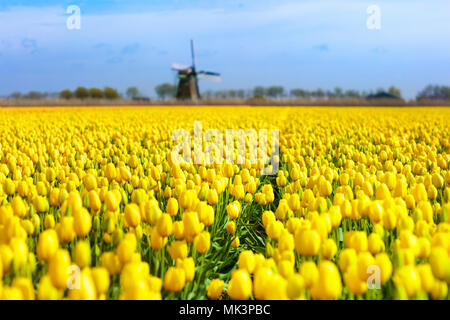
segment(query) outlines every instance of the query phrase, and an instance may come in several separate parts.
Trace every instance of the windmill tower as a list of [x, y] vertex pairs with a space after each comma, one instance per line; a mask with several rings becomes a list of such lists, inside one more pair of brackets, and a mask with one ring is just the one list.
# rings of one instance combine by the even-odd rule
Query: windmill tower
[[200, 99], [200, 95], [198, 83], [198, 79], [205, 78], [209, 79], [213, 81], [220, 81], [220, 74], [215, 72], [205, 71], [197, 71], [196, 68], [195, 49], [193, 40], [191, 40], [191, 49], [192, 65], [189, 67], [185, 66], [175, 63], [172, 64], [172, 70], [177, 71], [178, 81], [176, 96], [177, 99], [186, 100], [191, 100], [195, 101]]

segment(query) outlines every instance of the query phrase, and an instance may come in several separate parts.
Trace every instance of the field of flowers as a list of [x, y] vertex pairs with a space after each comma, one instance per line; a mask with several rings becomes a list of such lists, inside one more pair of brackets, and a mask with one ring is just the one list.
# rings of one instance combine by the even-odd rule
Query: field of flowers
[[[450, 108], [214, 107], [87, 107], [83, 108], [0, 108], [0, 299], [449, 299], [450, 269]], [[193, 135], [195, 120], [201, 120], [203, 128], [234, 129], [279, 129], [279, 171], [274, 175], [261, 175], [262, 163], [226, 164], [177, 164], [170, 156], [177, 142], [170, 139], [175, 129], [184, 128]], [[236, 156], [236, 150], [225, 149], [224, 154]]]

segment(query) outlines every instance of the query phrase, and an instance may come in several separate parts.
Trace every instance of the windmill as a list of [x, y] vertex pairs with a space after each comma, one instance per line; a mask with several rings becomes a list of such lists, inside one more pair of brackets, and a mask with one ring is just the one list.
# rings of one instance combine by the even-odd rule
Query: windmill
[[192, 66], [188, 67], [175, 63], [172, 64], [172, 70], [178, 71], [178, 82], [176, 96], [177, 99], [183, 99], [181, 100], [189, 99], [194, 101], [200, 99], [200, 96], [198, 83], [198, 79], [204, 78], [209, 79], [213, 81], [220, 81], [220, 74], [215, 72], [205, 71], [196, 71], [196, 64], [194, 42], [195, 41], [191, 40], [191, 46]]

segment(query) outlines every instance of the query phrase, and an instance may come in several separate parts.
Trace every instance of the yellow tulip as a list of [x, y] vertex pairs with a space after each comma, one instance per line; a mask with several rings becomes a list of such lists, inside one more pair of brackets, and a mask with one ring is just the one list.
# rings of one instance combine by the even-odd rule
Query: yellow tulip
[[249, 274], [246, 270], [242, 269], [238, 269], [233, 271], [232, 275], [227, 287], [227, 292], [231, 299], [236, 300], [245, 300], [249, 299], [252, 292], [252, 282]]
[[53, 286], [58, 289], [65, 289], [67, 285], [67, 281], [69, 277], [69, 269], [71, 262], [70, 256], [67, 250], [62, 249], [58, 249], [51, 259], [50, 258], [48, 273], [50, 275], [50, 279]]
[[49, 261], [59, 248], [59, 242], [57, 234], [54, 229], [50, 229], [45, 231], [40, 234], [37, 246], [37, 254], [39, 259], [43, 261]]
[[313, 299], [325, 299], [329, 300], [332, 299], [336, 299], [340, 296], [342, 289], [342, 284], [339, 272], [335, 264], [329, 261], [324, 260], [319, 264], [318, 269], [319, 274], [317, 282], [315, 282], [311, 288], [310, 292]]
[[137, 204], [131, 203], [133, 204], [127, 204], [125, 208], [125, 218], [128, 225], [135, 228], [139, 225], [141, 218], [140, 214], [140, 210]]
[[103, 267], [96, 267], [92, 269], [92, 276], [96, 289], [96, 290], [99, 295], [103, 294], [107, 294], [106, 293], [110, 285], [110, 280], [109, 273], [107, 269]]
[[176, 263], [176, 267], [179, 268], [183, 269], [185, 274], [185, 282], [189, 282], [193, 280], [195, 275], [195, 265], [194, 261], [192, 257], [188, 257], [188, 258], [181, 259], [177, 259]]
[[313, 256], [318, 255], [321, 243], [321, 239], [319, 233], [315, 230], [310, 229], [306, 230], [297, 229], [295, 236], [295, 247], [297, 252], [302, 255]]
[[162, 214], [158, 220], [156, 226], [157, 229], [159, 234], [163, 237], [167, 237], [171, 235], [173, 231], [173, 227], [172, 220], [171, 216], [168, 214]]
[[224, 287], [224, 281], [219, 279], [214, 279], [209, 283], [207, 291], [207, 296], [212, 300], [218, 300], [222, 295]]
[[91, 254], [90, 245], [88, 241], [81, 241], [76, 244], [75, 249], [75, 263], [81, 268], [89, 267], [91, 263]]
[[330, 260], [336, 255], [337, 251], [337, 246], [334, 240], [329, 238], [322, 244], [322, 257], [325, 259]]
[[165, 274], [164, 279], [164, 288], [168, 291], [172, 292], [176, 292], [180, 291], [184, 288], [185, 282], [185, 273], [184, 269], [177, 267], [169, 267]]
[[319, 273], [318, 269], [316, 265], [313, 261], [304, 261], [300, 266], [300, 268], [299, 273], [302, 275], [305, 282], [305, 287], [307, 288], [311, 288], [317, 282], [319, 277]]
[[187, 257], [188, 253], [188, 247], [186, 241], [182, 240], [184, 241], [172, 241], [168, 247], [168, 251], [173, 260], [181, 259], [185, 259]]
[[92, 224], [92, 218], [88, 211], [87, 210], [83, 208], [76, 214], [74, 216], [73, 224], [74, 230], [77, 236], [81, 238], [87, 236], [91, 230]]
[[201, 254], [203, 254], [210, 250], [210, 236], [209, 232], [205, 231], [203, 231], [195, 237], [194, 242], [195, 247], [197, 251]]

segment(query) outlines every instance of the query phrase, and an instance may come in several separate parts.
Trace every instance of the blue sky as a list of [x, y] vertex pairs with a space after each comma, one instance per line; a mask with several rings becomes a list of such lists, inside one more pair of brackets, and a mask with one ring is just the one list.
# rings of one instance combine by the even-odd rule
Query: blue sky
[[[201, 90], [212, 89], [252, 88], [257, 85], [282, 85], [286, 88], [331, 89], [338, 86], [345, 89], [368, 90], [397, 85], [406, 97], [413, 98], [417, 92], [430, 83], [450, 85], [450, 0], [419, 1], [407, 0], [232, 0], [64, 1], [47, 0], [35, 1], [16, 1], [2, 0], [0, 6], [0, 95], [6, 95], [14, 91], [57, 91], [78, 86], [113, 86], [124, 92], [128, 86], [135, 85], [146, 95], [154, 97], [154, 87], [161, 82], [174, 82], [175, 76], [170, 67], [172, 62], [190, 64], [189, 39], [195, 38], [197, 46], [197, 63], [199, 68], [222, 72], [222, 81], [218, 83], [201, 80]], [[81, 10], [81, 30], [68, 30], [66, 26], [68, 5], [78, 5]], [[369, 15], [366, 11], [369, 5], [378, 5], [381, 10], [381, 30], [370, 30], [365, 26]]]

